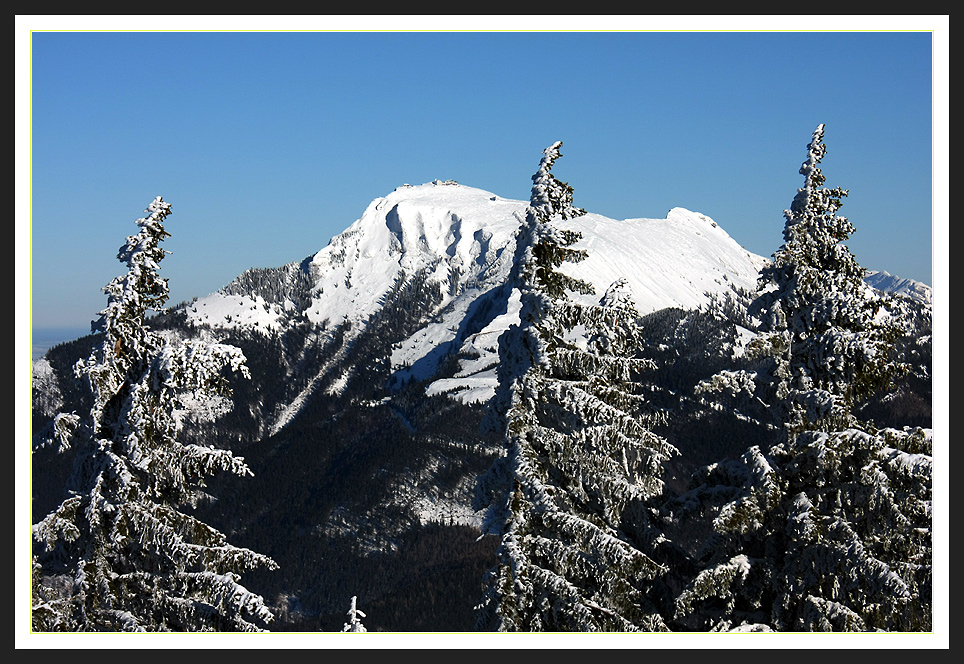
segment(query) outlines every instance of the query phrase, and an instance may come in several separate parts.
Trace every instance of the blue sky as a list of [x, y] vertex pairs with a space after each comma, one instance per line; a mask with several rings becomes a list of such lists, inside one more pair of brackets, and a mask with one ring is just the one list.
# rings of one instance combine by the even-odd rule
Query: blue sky
[[125, 25], [81, 23], [79, 32], [36, 27], [29, 42], [31, 325], [85, 327], [107, 303], [100, 289], [125, 268], [115, 257], [151, 198], [161, 194], [173, 206], [162, 272], [170, 280], [171, 304], [215, 291], [249, 267], [274, 267], [312, 255], [358, 218], [370, 201], [403, 184], [451, 178], [505, 197], [526, 199], [543, 147], [562, 139], [564, 155], [554, 171], [575, 188], [575, 203], [611, 218], [660, 217], [676, 205], [709, 215], [745, 248], [768, 257], [782, 243], [783, 213], [803, 179], [797, 172], [817, 123], [825, 123], [827, 184], [851, 190], [841, 211], [858, 230], [847, 243], [864, 267], [932, 283], [932, 34], [925, 23], [907, 31], [785, 32], [786, 26], [756, 31], [122, 31]]
[[[937, 432], [947, 432], [948, 106], [948, 16], [813, 16], [365, 17], [16, 16], [15, 244], [17, 357], [26, 359], [31, 325], [85, 328], [107, 301], [100, 289], [124, 269], [115, 254], [155, 194], [173, 204], [162, 272], [171, 281], [171, 304], [220, 289], [246, 268], [282, 265], [314, 253], [361, 215], [369, 202], [402, 184], [450, 178], [507, 197], [526, 199], [542, 149], [555, 140], [565, 141], [555, 173], [573, 185], [577, 205], [615, 218], [662, 217], [675, 205], [708, 214], [749, 250], [768, 257], [782, 242], [783, 213], [803, 179], [798, 173], [813, 128], [825, 122], [828, 154], [822, 165], [829, 184], [851, 190], [841, 211], [858, 229], [848, 243], [862, 265], [935, 285]], [[18, 529], [26, 528], [29, 467], [27, 447], [17, 444]], [[29, 435], [30, 382], [17, 380], [17, 441]], [[947, 509], [937, 509], [936, 533], [946, 544]], [[938, 464], [937, 485], [946, 486], [947, 464]], [[946, 434], [935, 437], [936, 456], [946, 449]], [[946, 611], [939, 615], [938, 637], [947, 634]]]

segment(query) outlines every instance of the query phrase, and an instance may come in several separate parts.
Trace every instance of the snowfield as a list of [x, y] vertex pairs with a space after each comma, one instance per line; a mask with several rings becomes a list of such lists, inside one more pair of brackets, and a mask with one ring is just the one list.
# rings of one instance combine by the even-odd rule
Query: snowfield
[[[503, 292], [515, 248], [515, 234], [523, 221], [528, 201], [504, 199], [492, 193], [450, 181], [436, 181], [416, 186], [404, 185], [370, 203], [362, 216], [307, 261], [311, 286], [310, 302], [302, 312], [311, 322], [335, 325], [350, 320], [356, 333], [383, 306], [386, 295], [397, 284], [421, 272], [441, 287], [444, 296], [435, 316], [407, 340], [396, 344], [390, 360], [397, 379], [431, 379], [444, 356], [457, 351], [461, 369], [452, 377], [436, 381], [427, 388], [430, 394], [447, 393], [463, 401], [486, 401], [494, 392], [499, 335], [518, 320], [518, 294]], [[644, 314], [668, 307], [697, 308], [711, 295], [734, 287], [752, 289], [766, 259], [747, 251], [708, 216], [681, 208], [672, 208], [665, 219], [611, 219], [593, 212], [559, 224], [583, 235], [574, 247], [590, 253], [585, 262], [563, 265], [563, 271], [593, 284], [600, 297], [613, 282], [623, 277], [639, 312]], [[218, 291], [187, 306], [189, 320], [218, 327], [249, 326], [278, 330], [298, 307], [293, 301], [269, 302], [257, 295], [231, 295]], [[912, 290], [925, 286], [879, 273], [882, 285]]]

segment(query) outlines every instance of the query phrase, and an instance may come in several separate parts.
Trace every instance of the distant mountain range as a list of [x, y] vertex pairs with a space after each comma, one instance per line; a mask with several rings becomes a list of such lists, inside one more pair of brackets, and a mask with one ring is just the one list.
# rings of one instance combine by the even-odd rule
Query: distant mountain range
[[922, 283], [914, 280], [894, 276], [885, 271], [871, 271], [865, 278], [866, 282], [878, 290], [897, 294], [928, 304], [932, 304], [932, 288]]

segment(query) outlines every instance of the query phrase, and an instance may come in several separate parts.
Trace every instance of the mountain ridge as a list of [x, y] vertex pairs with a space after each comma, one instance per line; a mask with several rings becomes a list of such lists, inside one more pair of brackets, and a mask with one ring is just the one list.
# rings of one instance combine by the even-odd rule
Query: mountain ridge
[[[462, 359], [455, 375], [439, 378], [427, 388], [429, 394], [450, 393], [465, 401], [485, 401], [494, 392], [499, 334], [518, 320], [518, 297], [502, 290], [511, 266], [515, 237], [529, 202], [502, 198], [494, 193], [448, 180], [402, 186], [368, 204], [364, 213], [320, 251], [277, 269], [249, 269], [225, 287], [183, 307], [190, 323], [222, 328], [254, 328], [277, 331], [298, 317], [325, 328], [351, 323], [349, 337], [359, 334], [368, 319], [380, 312], [390, 291], [418, 275], [440, 292], [431, 317], [408, 338], [393, 341], [391, 359], [393, 383], [432, 379], [443, 359], [458, 353]], [[590, 212], [559, 225], [583, 235], [574, 248], [587, 250], [587, 260], [562, 269], [594, 286], [598, 298], [614, 280], [623, 279], [641, 315], [669, 307], [696, 308], [729, 289], [754, 290], [759, 272], [768, 259], [743, 249], [717, 222], [705, 215], [676, 206], [662, 219], [636, 218], [617, 220]], [[883, 280], [877, 275], [871, 285], [919, 298], [929, 298], [929, 288], [911, 280]]]
[[[494, 271], [507, 268], [511, 255], [504, 252], [510, 247], [529, 202], [502, 198], [490, 192], [449, 181], [436, 181], [420, 185], [402, 185], [387, 196], [372, 200], [363, 215], [330, 241], [326, 247], [299, 262], [278, 269], [289, 271], [296, 265], [310, 273], [311, 304], [302, 311], [312, 322], [323, 323], [351, 311], [354, 318], [361, 318], [377, 309], [377, 300], [403, 271], [409, 274], [432, 267], [437, 270], [433, 280], [463, 286], [476, 286], [491, 279]], [[732, 261], [717, 268], [720, 275], [733, 271], [739, 275], [749, 267], [758, 268], [766, 259], [747, 251], [734, 242], [718, 224], [705, 215], [674, 207], [663, 220], [640, 218], [616, 220], [591, 212], [567, 224], [584, 235], [584, 247], [591, 251], [600, 241], [615, 254], [627, 251], [605, 231], [607, 226], [617, 225], [632, 234], [648, 231], [657, 233], [657, 244], [693, 247], [702, 258], [707, 249], [694, 240], [705, 234], [718, 240]], [[260, 293], [243, 301], [235, 300], [240, 291], [237, 280], [185, 307], [190, 321], [222, 327], [257, 324], [270, 327], [277, 324], [297, 303], [278, 308], [264, 305], [282, 305]], [[643, 313], [672, 305], [689, 306], [702, 300], [704, 293], [685, 288], [661, 289], [654, 279], [621, 274], [629, 280], [632, 292], [639, 291], [637, 305]], [[611, 261], [605, 278], [618, 278]], [[659, 246], [645, 253], [650, 258], [660, 256]], [[598, 258], [591, 256], [593, 271], [603, 266]], [[248, 313], [254, 304], [265, 311]], [[603, 286], [601, 277], [593, 279]]]
[[[433, 318], [406, 339], [394, 342], [391, 360], [394, 381], [430, 379], [447, 355], [460, 351], [466, 358], [457, 375], [429, 388], [430, 393], [457, 391], [468, 400], [484, 400], [492, 394], [499, 333], [518, 320], [518, 298], [501, 290], [510, 270], [516, 235], [529, 202], [501, 198], [490, 192], [449, 181], [436, 181], [418, 186], [405, 185], [370, 203], [362, 216], [315, 254], [279, 269], [273, 276], [274, 289], [258, 288], [257, 277], [269, 271], [249, 270], [225, 288], [184, 306], [189, 322], [223, 328], [280, 329], [296, 315], [325, 328], [351, 321], [354, 335], [381, 309], [390, 290], [419, 273], [441, 293]], [[584, 237], [578, 246], [590, 252], [586, 261], [570, 268], [574, 275], [593, 284], [600, 296], [613, 281], [624, 277], [641, 313], [674, 306], [689, 308], [705, 302], [709, 294], [732, 287], [752, 288], [764, 259], [741, 248], [712, 218], [676, 207], [663, 220], [639, 219], [614, 220], [592, 212], [564, 224]]]

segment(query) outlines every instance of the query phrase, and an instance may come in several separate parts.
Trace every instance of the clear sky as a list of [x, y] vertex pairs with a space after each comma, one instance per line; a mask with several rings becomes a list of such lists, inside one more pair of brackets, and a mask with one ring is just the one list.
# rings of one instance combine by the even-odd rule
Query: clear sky
[[[115, 255], [154, 196], [161, 195], [173, 206], [162, 274], [169, 279], [172, 304], [214, 292], [249, 267], [275, 267], [310, 256], [360, 216], [369, 202], [401, 185], [448, 178], [510, 198], [527, 199], [542, 148], [559, 139], [565, 143], [555, 173], [574, 187], [576, 205], [615, 218], [660, 217], [676, 205], [705, 213], [749, 250], [769, 257], [782, 243], [783, 213], [803, 180], [798, 171], [815, 125], [826, 123], [826, 184], [850, 189], [841, 211], [858, 229], [848, 244], [863, 266], [932, 284], [933, 36], [926, 21], [859, 25], [846, 32], [791, 31], [785, 22], [747, 32], [724, 22], [725, 31], [650, 31], [644, 16], [583, 32], [577, 21], [547, 32], [532, 32], [525, 22], [509, 31], [464, 31], [471, 23], [429, 33], [402, 21], [405, 31], [330, 31], [322, 16], [268, 26], [251, 21], [200, 24], [201, 32], [182, 21], [165, 24], [96, 22], [82, 16], [77, 24], [38, 21], [29, 41], [31, 325], [86, 327], [107, 302], [100, 288], [126, 269]], [[263, 27], [287, 30], [233, 32]]]
[[[848, 243], [862, 265], [935, 285], [937, 432], [947, 432], [947, 317], [948, 219], [948, 16], [586, 16], [364, 17], [16, 16], [15, 264], [17, 357], [26, 359], [31, 325], [86, 328], [107, 302], [101, 288], [125, 269], [115, 254], [154, 195], [173, 204], [162, 274], [170, 280], [172, 304], [218, 290], [247, 268], [278, 266], [308, 257], [360, 216], [369, 202], [399, 186], [446, 178], [524, 201], [544, 146], [562, 139], [564, 156], [553, 171], [574, 187], [576, 204], [612, 218], [662, 217], [676, 205], [709, 215], [749, 250], [768, 257], [782, 244], [783, 213], [803, 179], [797, 172], [816, 124], [825, 123], [828, 155], [821, 166], [829, 184], [851, 190], [841, 211], [858, 229]], [[28, 498], [29, 381], [17, 380], [18, 532], [25, 532]], [[935, 509], [941, 569], [946, 565], [947, 509]], [[948, 464], [936, 464], [936, 486], [946, 486]], [[946, 611], [938, 616], [940, 638], [947, 634]], [[947, 449], [944, 436], [936, 436], [935, 455]], [[23, 575], [18, 575], [18, 598], [27, 596]]]

